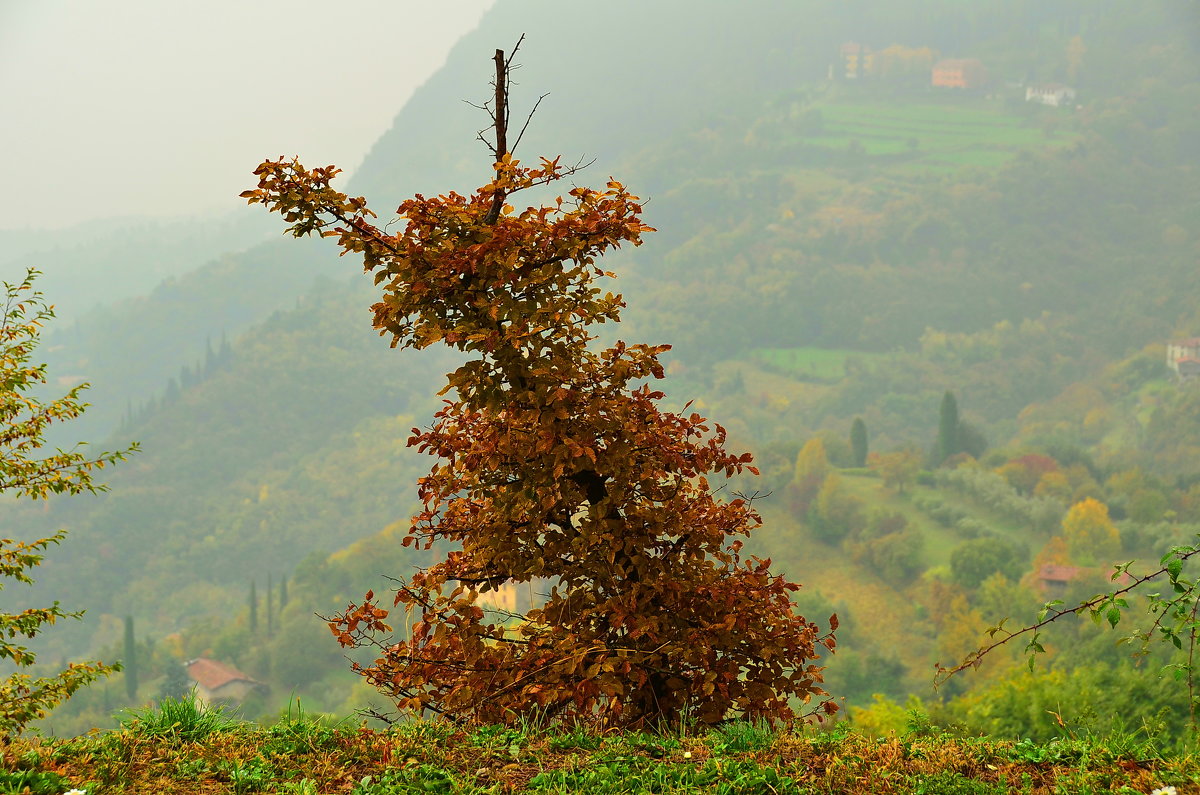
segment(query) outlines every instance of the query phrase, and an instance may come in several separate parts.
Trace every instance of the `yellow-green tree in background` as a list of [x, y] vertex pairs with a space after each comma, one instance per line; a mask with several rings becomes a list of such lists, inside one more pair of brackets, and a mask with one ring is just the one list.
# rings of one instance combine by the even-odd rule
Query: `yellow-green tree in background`
[[839, 474], [833, 473], [826, 477], [808, 513], [808, 520], [815, 535], [825, 541], [835, 542], [860, 529], [863, 525], [864, 502], [848, 492]]
[[1119, 531], [1110, 519], [1107, 506], [1096, 499], [1087, 498], [1072, 506], [1063, 520], [1063, 533], [1072, 561], [1085, 565], [1095, 565], [1112, 563], [1122, 550]]
[[797, 457], [792, 485], [792, 507], [798, 516], [804, 517], [813, 501], [819, 493], [830, 470], [824, 443], [820, 437], [814, 437], [803, 446]]
[[917, 474], [920, 470], [921, 458], [919, 452], [911, 448], [906, 448], [883, 454], [871, 454], [868, 458], [868, 465], [878, 473], [887, 487], [895, 487], [898, 493], [903, 494], [906, 486], [915, 482]]

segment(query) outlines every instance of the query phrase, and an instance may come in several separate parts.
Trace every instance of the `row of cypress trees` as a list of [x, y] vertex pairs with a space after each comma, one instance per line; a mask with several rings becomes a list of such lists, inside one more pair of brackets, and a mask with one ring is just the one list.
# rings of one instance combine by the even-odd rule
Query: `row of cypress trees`
[[219, 346], [215, 350], [210, 339], [206, 341], [206, 350], [203, 360], [192, 367], [183, 365], [178, 376], [169, 378], [164, 394], [160, 397], [151, 397], [146, 402], [135, 407], [131, 402], [127, 407], [119, 427], [119, 433], [124, 433], [143, 422], [161, 409], [174, 403], [184, 391], [207, 380], [214, 374], [227, 367], [233, 358], [233, 348], [223, 333]]
[[[281, 611], [285, 608], [289, 600], [286, 575], [281, 577], [278, 586], [278, 597], [276, 601], [276, 590], [272, 583], [272, 576], [268, 574], [267, 579], [265, 614], [265, 629], [268, 636], [272, 635], [274, 631], [276, 618]], [[248, 626], [251, 633], [256, 633], [258, 629], [258, 599], [256, 581], [251, 580], [248, 599]]]

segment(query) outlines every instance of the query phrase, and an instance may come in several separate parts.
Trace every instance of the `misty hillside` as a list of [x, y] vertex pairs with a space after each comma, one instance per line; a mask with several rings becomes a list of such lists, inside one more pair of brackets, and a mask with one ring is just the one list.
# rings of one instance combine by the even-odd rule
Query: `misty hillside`
[[[613, 176], [647, 199], [646, 220], [661, 231], [606, 260], [629, 304], [619, 335], [626, 340], [673, 344], [665, 390], [676, 405], [692, 398], [762, 462], [768, 523], [750, 549], [770, 554], [790, 577], [815, 584], [801, 596], [817, 615], [833, 607], [846, 613], [850, 651], [831, 678], [866, 704], [873, 670], [886, 670], [891, 696], [924, 691], [934, 655], [964, 650], [947, 642], [942, 614], [921, 605], [961, 544], [1000, 535], [1012, 541], [1012, 589], [1055, 534], [1013, 518], [1048, 494], [1059, 519], [1077, 498], [1103, 497], [1117, 520], [1136, 521], [1126, 551], [1152, 554], [1200, 518], [1200, 497], [1186, 495], [1200, 474], [1200, 429], [1193, 396], [1163, 371], [1161, 346], [1172, 337], [1196, 336], [1200, 205], [1200, 52], [1177, 25], [1178, 3], [1149, 3], [1135, 13], [1115, 3], [896, 2], [865, 13], [857, 4], [752, 2], [733, 13], [723, 4], [613, 2], [570, 15], [549, 2], [501, 1], [398, 114], [347, 186], [382, 213], [410, 194], [470, 190], [490, 175], [488, 152], [474, 136], [487, 119], [463, 101], [485, 98], [492, 51], [526, 36], [520, 55], [518, 110], [546, 94], [516, 155], [595, 159], [576, 182], [595, 185]], [[405, 447], [410, 427], [428, 425], [453, 358], [439, 351], [393, 351], [368, 326], [375, 293], [354, 263], [320, 242], [244, 237], [220, 252], [188, 242], [206, 261], [199, 266], [168, 247], [143, 270], [167, 278], [141, 295], [103, 293], [103, 305], [50, 332], [50, 372], [91, 380], [93, 409], [68, 432], [114, 446], [136, 438], [145, 451], [111, 473], [107, 495], [4, 509], [10, 525], [29, 535], [64, 525], [72, 534], [40, 570], [36, 593], [90, 609], [89, 623], [55, 632], [62, 655], [112, 647], [115, 617], [131, 615], [154, 637], [172, 636], [197, 653], [218, 647], [279, 687], [320, 684], [329, 710], [355, 700], [335, 650], [301, 673], [284, 670], [298, 647], [250, 637], [243, 608], [249, 583], [294, 573], [299, 579], [283, 621], [310, 644], [329, 640], [313, 615], [376, 585], [386, 547], [414, 509], [415, 483], [431, 463]], [[983, 470], [1000, 470], [1034, 451], [1053, 459], [1056, 486], [963, 486], [932, 473], [903, 495], [852, 463], [844, 438], [853, 418], [865, 418], [873, 451], [928, 450], [937, 432], [939, 398], [957, 393]], [[934, 90], [925, 76], [846, 80], [842, 45], [850, 41], [982, 59], [994, 74], [985, 91]], [[856, 518], [833, 534], [795, 496], [798, 451], [813, 438], [823, 438]], [[1069, 79], [1078, 87], [1078, 108], [1027, 103], [1025, 86]], [[897, 656], [895, 630], [910, 621], [920, 639]], [[388, 567], [421, 565], [428, 554], [393, 550]], [[1012, 491], [1008, 515], [982, 494], [989, 488]], [[975, 581], [960, 611], [984, 610]], [[1069, 56], [1075, 38], [1087, 44], [1081, 60]]]
[[[584, 32], [534, 3], [503, 3], [457, 45], [445, 67], [418, 90], [348, 185], [385, 209], [411, 193], [471, 189], [486, 171], [486, 150], [474, 136], [485, 117], [468, 103], [486, 97], [487, 55], [496, 45], [526, 34], [522, 60], [543, 64], [574, 63], [571, 70], [547, 69], [518, 87], [517, 104], [545, 95], [517, 156], [558, 155], [597, 161], [584, 175], [597, 180], [615, 174], [650, 199], [651, 220], [661, 229], [637, 255], [655, 264], [646, 275], [676, 289], [660, 303], [635, 300], [627, 319], [640, 335], [668, 339], [693, 359], [734, 354], [786, 326], [790, 343], [875, 349], [913, 348], [925, 328], [970, 332], [1090, 301], [1102, 312], [1136, 268], [1177, 287], [1180, 275], [1155, 259], [1156, 245], [1170, 237], [1173, 262], [1187, 262], [1189, 248], [1175, 232], [1187, 228], [1194, 184], [1183, 165], [1195, 159], [1195, 73], [1194, 42], [1182, 38], [1166, 49], [1142, 47], [1132, 65], [1156, 80], [1142, 83], [1127, 65], [1127, 48], [1170, 34], [1175, 5], [1165, 4], [1134, 19], [1065, 2], [1021, 10], [929, 2], [923, 18], [910, 9], [883, 8], [865, 18], [845, 8], [763, 2], [741, 20], [771, 19], [771, 26], [727, 24], [667, 3], [636, 11], [643, 25], [627, 25], [633, 8], [619, 2], [594, 11]], [[148, 297], [111, 306], [54, 335], [53, 369], [64, 376], [93, 380], [96, 407], [80, 425], [89, 437], [110, 432], [122, 416], [203, 355], [205, 341], [236, 334], [305, 291], [316, 272], [347, 279], [352, 268], [321, 264], [290, 240], [278, 240], [222, 258]], [[973, 151], [924, 151], [920, 124], [978, 125], [978, 104], [881, 130], [855, 128], [860, 140], [835, 129], [838, 114], [851, 116], [862, 98], [892, 106], [954, 99], [925, 90], [894, 96], [894, 84], [831, 97], [826, 74], [844, 40], [935, 47], [939, 52], [992, 54], [1007, 83], [1066, 78], [1065, 40], [1083, 29], [1095, 43], [1081, 82], [1092, 99], [1081, 119], [1092, 135], [1083, 136], [1059, 114], [1038, 112], [1008, 93], [984, 106], [998, 127], [1017, 123], [1034, 143], [983, 140]], [[743, 263], [758, 273], [757, 251], [767, 251], [788, 267], [756, 278], [785, 281], [773, 307], [756, 304], [755, 321], [744, 322], [739, 312], [713, 311], [694, 323], [692, 290], [741, 289]], [[1018, 153], [1046, 150], [1063, 152], [1047, 174], [1041, 160], [1026, 163], [1024, 175], [973, 174], [972, 160], [993, 166]], [[1109, 355], [1134, 348], [1124, 329], [1104, 323]], [[1159, 334], [1175, 310], [1157, 308], [1150, 326], [1136, 335]], [[757, 58], [736, 58], [737, 34], [753, 41]], [[143, 333], [168, 317], [181, 323], [169, 334]], [[831, 116], [829, 135], [811, 135], [813, 120]], [[842, 151], [854, 139], [869, 144], [862, 157]], [[873, 307], [864, 324], [849, 305]], [[737, 305], [759, 298], [752, 281]], [[897, 289], [916, 296], [917, 305], [895, 300]], [[1161, 213], [1131, 213], [1133, 207], [1157, 207]], [[580, 49], [605, 55], [578, 59]]]
[[153, 605], [156, 620], [169, 627], [199, 604], [221, 603], [220, 587], [250, 577], [274, 563], [279, 571], [289, 570], [311, 550], [332, 552], [410, 512], [418, 468], [403, 444], [411, 427], [431, 413], [436, 400], [430, 385], [438, 383], [450, 360], [446, 356], [414, 357], [399, 366], [388, 347], [360, 322], [369, 292], [324, 278], [292, 307], [275, 313], [234, 346], [208, 359], [185, 390], [176, 386], [143, 411], [130, 435], [139, 439], [145, 450], [109, 479], [112, 491], [100, 499], [77, 498], [50, 505], [48, 513], [29, 507], [43, 521], [76, 529], [64, 553], [46, 564], [45, 586], [70, 588], [55, 580], [59, 571], [73, 582], [85, 582], [98, 612], [126, 612]]

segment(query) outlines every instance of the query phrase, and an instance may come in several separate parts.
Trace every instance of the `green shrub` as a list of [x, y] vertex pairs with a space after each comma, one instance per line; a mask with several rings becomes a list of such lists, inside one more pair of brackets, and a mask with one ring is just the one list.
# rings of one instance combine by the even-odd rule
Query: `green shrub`
[[223, 706], [209, 706], [198, 700], [193, 689], [182, 700], [165, 699], [159, 703], [157, 709], [128, 710], [126, 719], [122, 720], [122, 725], [137, 736], [152, 738], [165, 738], [176, 743], [197, 742], [216, 732], [224, 731], [242, 725], [242, 721], [226, 714]]

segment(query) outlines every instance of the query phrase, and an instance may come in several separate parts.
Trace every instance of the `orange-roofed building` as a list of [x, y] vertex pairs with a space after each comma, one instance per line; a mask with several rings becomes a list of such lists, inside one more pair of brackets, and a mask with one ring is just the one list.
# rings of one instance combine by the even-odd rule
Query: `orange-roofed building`
[[1167, 343], [1166, 363], [1168, 367], [1175, 372], [1180, 380], [1189, 380], [1200, 375], [1200, 338], [1190, 338]]
[[978, 59], [943, 59], [933, 65], [931, 73], [931, 86], [936, 87], [971, 89], [980, 88], [986, 85], [988, 76], [985, 67]]
[[240, 703], [253, 691], [266, 689], [266, 685], [257, 681], [230, 665], [203, 657], [186, 662], [184, 666], [188, 676], [196, 684], [196, 694], [199, 700], [206, 702], [222, 701], [233, 703]]
[[[1091, 567], [1082, 567], [1066, 565], [1045, 564], [1037, 572], [1037, 584], [1045, 595], [1061, 595], [1070, 583], [1085, 574], [1101, 573], [1102, 569]], [[1123, 587], [1134, 581], [1128, 574], [1122, 573], [1112, 585]]]

